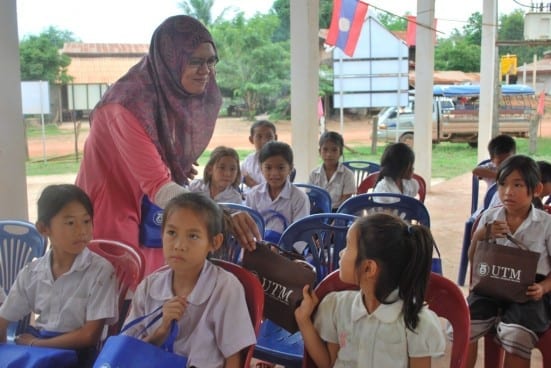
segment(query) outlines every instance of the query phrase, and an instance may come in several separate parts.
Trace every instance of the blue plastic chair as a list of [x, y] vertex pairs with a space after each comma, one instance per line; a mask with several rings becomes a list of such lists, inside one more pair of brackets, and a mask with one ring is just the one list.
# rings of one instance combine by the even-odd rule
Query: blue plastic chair
[[358, 160], [353, 161], [342, 161], [343, 165], [353, 171], [355, 179], [355, 185], [357, 189], [361, 183], [368, 175], [372, 173], [380, 170], [380, 164], [368, 161]]
[[[479, 185], [480, 179], [476, 175], [472, 175], [471, 196], [471, 214], [472, 214], [477, 210], [478, 206], [479, 189]], [[486, 159], [478, 163], [477, 166], [478, 166], [489, 163], [490, 159]]]
[[[339, 251], [346, 246], [346, 234], [351, 224], [355, 221], [356, 217], [351, 215], [332, 213], [310, 215], [295, 222], [285, 230], [280, 239], [279, 246], [286, 250], [292, 250], [296, 242], [305, 242], [304, 253], [307, 259], [314, 264], [317, 274], [317, 282], [321, 281], [328, 273], [338, 268]], [[254, 354], [255, 358], [290, 367], [301, 367], [304, 351], [303, 339], [300, 332], [292, 334], [269, 320], [265, 320], [261, 327]]]
[[[390, 193], [368, 193], [354, 196], [348, 199], [339, 206], [336, 213], [344, 213], [357, 216], [364, 216], [373, 213], [382, 212], [391, 213], [409, 222], [415, 221], [430, 228], [430, 217], [427, 209], [424, 204], [415, 198], [400, 194]], [[394, 202], [388, 203], [377, 202], [384, 199], [395, 200]]]
[[471, 238], [472, 233], [474, 224], [483, 211], [488, 208], [490, 204], [493, 197], [497, 190], [497, 184], [495, 183], [489, 187], [484, 197], [483, 206], [483, 210], [478, 213], [477, 212], [473, 213], [465, 223], [463, 239], [462, 244], [462, 248], [457, 281], [458, 285], [463, 286], [465, 282], [468, 264], [468, 250], [470, 246]]
[[308, 195], [310, 203], [310, 214], [327, 213], [332, 213], [332, 203], [330, 194], [325, 189], [315, 185], [299, 183], [295, 183], [294, 185], [300, 188], [304, 188], [306, 194]]
[[[226, 243], [226, 247], [224, 247], [214, 254], [214, 257], [220, 259], [228, 261], [233, 263], [240, 264], [242, 256], [242, 246], [238, 240], [233, 235], [232, 234]], [[245, 205], [222, 202], [219, 205], [233, 212], [236, 211], [242, 211], [248, 213], [256, 223], [260, 234], [264, 234], [265, 228], [264, 220], [259, 212]]]
[[[23, 267], [34, 259], [44, 255], [46, 247], [46, 240], [38, 231], [34, 225], [28, 222], [16, 220], [0, 220], [0, 285], [7, 295], [19, 272]], [[9, 323], [7, 334], [7, 340], [12, 343], [17, 334], [22, 333], [28, 324], [29, 318], [27, 317], [18, 322]]]

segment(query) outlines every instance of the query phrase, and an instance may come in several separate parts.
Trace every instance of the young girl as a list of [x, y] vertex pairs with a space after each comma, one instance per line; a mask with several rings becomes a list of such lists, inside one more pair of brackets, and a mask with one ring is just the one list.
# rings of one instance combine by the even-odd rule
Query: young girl
[[164, 211], [162, 227], [163, 253], [168, 267], [161, 268], [144, 279], [139, 285], [134, 296], [130, 312], [126, 322], [147, 314], [162, 306], [163, 318], [156, 322], [141, 336], [143, 329], [155, 316], [146, 319], [129, 330], [129, 334], [139, 337], [155, 345], [160, 345], [165, 341], [169, 333], [171, 322], [176, 320], [179, 330], [174, 346], [174, 352], [188, 357], [188, 366], [207, 367], [242, 367], [240, 351], [257, 342], [248, 311], [242, 285], [232, 274], [213, 264], [207, 260], [208, 255], [222, 246], [224, 239], [224, 222], [222, 210], [213, 200], [199, 193], [184, 193], [170, 200]]
[[505, 303], [472, 292], [467, 296], [471, 315], [471, 344], [469, 348], [468, 366], [474, 367], [477, 355], [477, 340], [491, 330], [496, 329], [497, 338], [505, 350], [505, 367], [529, 367], [531, 350], [536, 344], [538, 339], [537, 334], [548, 329], [551, 322], [548, 308], [551, 288], [551, 263], [549, 259], [551, 252], [551, 216], [543, 211], [535, 208], [532, 204], [533, 198], [539, 195], [542, 189], [541, 179], [537, 164], [531, 158], [521, 155], [508, 157], [500, 166], [497, 173], [498, 194], [504, 206], [487, 209], [481, 216], [477, 229], [473, 235], [469, 251], [469, 260], [472, 261], [478, 241], [484, 240], [487, 224], [491, 224], [491, 233], [499, 245], [514, 246], [507, 237], [511, 235], [531, 250], [540, 253], [535, 283], [526, 289], [526, 295], [531, 297], [531, 301], [524, 303]]
[[430, 367], [431, 357], [442, 355], [446, 346], [440, 322], [436, 314], [424, 306], [425, 292], [430, 275], [432, 254], [434, 240], [429, 230], [421, 225], [409, 225], [399, 218], [389, 214], [379, 213], [358, 219], [349, 229], [345, 248], [340, 255], [340, 280], [360, 286], [360, 291], [341, 291], [329, 293], [321, 302], [312, 323], [311, 315], [319, 301], [314, 292], [305, 287], [303, 291], [304, 299], [295, 314], [307, 350], [318, 367]]
[[329, 192], [332, 202], [332, 207], [335, 211], [342, 202], [353, 195], [356, 191], [354, 173], [342, 164], [339, 160], [343, 153], [344, 143], [343, 137], [337, 132], [328, 131], [322, 134], [319, 140], [319, 153], [323, 161], [322, 165], [311, 172], [308, 183], [324, 188]]
[[256, 210], [264, 217], [266, 229], [264, 239], [277, 243], [281, 234], [286, 227], [295, 221], [310, 214], [310, 203], [307, 194], [296, 187], [290, 182], [289, 175], [293, 167], [293, 153], [291, 147], [286, 143], [274, 141], [270, 141], [263, 146], [259, 153], [259, 162], [266, 182], [255, 186], [246, 197], [246, 205]]
[[[413, 150], [406, 143], [394, 143], [386, 147], [381, 158], [381, 169], [373, 193], [395, 193], [415, 197], [418, 195], [419, 185], [415, 179], [412, 179], [415, 157]], [[384, 200], [378, 199], [382, 202]]]
[[244, 201], [239, 190], [239, 186], [241, 177], [239, 165], [239, 158], [238, 154], [234, 149], [222, 146], [214, 148], [211, 154], [208, 162], [204, 169], [203, 178], [192, 181], [189, 187], [190, 191], [197, 192], [207, 193], [211, 198], [217, 202], [227, 202], [240, 204]]
[[5, 342], [8, 322], [20, 320], [31, 312], [37, 315], [34, 327], [16, 338], [16, 344], [37, 346], [76, 349], [79, 356], [79, 367], [91, 366], [95, 358], [95, 348], [98, 343], [105, 323], [115, 323], [118, 317], [116, 280], [113, 267], [107, 260], [88, 250], [87, 246], [92, 237], [93, 208], [90, 199], [79, 187], [69, 184], [47, 186], [38, 200], [38, 219], [36, 226], [41, 233], [49, 238], [50, 248], [44, 256], [31, 262], [21, 270], [6, 299], [0, 308], [0, 341]]

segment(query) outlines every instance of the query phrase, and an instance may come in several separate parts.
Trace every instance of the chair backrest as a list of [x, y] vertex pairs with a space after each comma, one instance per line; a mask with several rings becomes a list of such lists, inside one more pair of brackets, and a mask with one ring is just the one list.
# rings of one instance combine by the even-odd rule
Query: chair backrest
[[[479, 184], [480, 180], [479, 177], [473, 174], [472, 176], [471, 191], [471, 214], [475, 212], [477, 210], [478, 206], [479, 188]], [[489, 159], [485, 159], [478, 163], [477, 166], [483, 165], [486, 164], [492, 160]]]
[[[234, 263], [240, 263], [241, 261], [242, 247], [239, 241], [232, 235], [226, 240], [226, 246], [213, 254], [214, 258], [225, 260]], [[245, 205], [232, 203], [220, 202], [219, 205], [233, 212], [238, 211], [242, 211], [249, 214], [255, 222], [261, 235], [263, 235], [265, 231], [265, 224], [262, 215], [257, 211]]]
[[28, 222], [16, 220], [2, 220], [0, 223], [0, 285], [7, 294], [11, 286], [14, 282], [18, 273], [27, 263], [31, 262], [34, 258], [38, 258], [44, 255], [46, 247], [46, 240], [38, 231], [34, 225]]
[[464, 296], [462, 292], [456, 284], [450, 280], [432, 272], [429, 282], [425, 298], [430, 309], [434, 311], [439, 316], [448, 320], [453, 329], [453, 341], [450, 364], [450, 368], [460, 368], [466, 366], [467, 355], [470, 333], [470, 316], [469, 309]]
[[332, 210], [332, 204], [331, 197], [327, 190], [315, 185], [299, 183], [295, 183], [294, 185], [299, 188], [303, 189], [308, 196], [310, 203], [310, 214], [325, 213], [330, 213]]
[[[234, 274], [242, 284], [245, 292], [245, 296], [249, 312], [256, 336], [258, 336], [263, 314], [264, 304], [264, 291], [259, 279], [250, 272], [238, 265], [222, 260], [211, 260], [217, 265]], [[255, 346], [253, 345], [246, 350], [246, 354], [244, 362], [244, 367], [249, 368], [251, 365], [251, 361]]]
[[[453, 328], [453, 341], [450, 364], [450, 368], [459, 368], [465, 366], [469, 341], [470, 331], [470, 316], [468, 307], [465, 298], [457, 285], [451, 281], [435, 273], [431, 273], [429, 283], [426, 292], [425, 299], [429, 308], [439, 316], [448, 320]], [[339, 270], [336, 270], [321, 281], [315, 289], [316, 294], [319, 300], [323, 299], [329, 292], [345, 290], [358, 290], [357, 286], [345, 283], [339, 278]], [[303, 368], [309, 368], [316, 367], [305, 349], [304, 355]]]
[[108, 335], [112, 335], [118, 333], [124, 322], [128, 308], [130, 303], [125, 301], [128, 291], [134, 291], [143, 278], [145, 270], [145, 259], [142, 253], [137, 249], [118, 241], [103, 239], [94, 239], [89, 243], [88, 248], [95, 253], [105, 258], [113, 265], [117, 279], [119, 310], [119, 319], [116, 324], [109, 326]]
[[[379, 171], [370, 174], [358, 185], [357, 194], [361, 194], [368, 193], [371, 188], [372, 190], [375, 186], [379, 175]], [[419, 175], [413, 172], [412, 178], [418, 182], [419, 186], [418, 196], [420, 201], [424, 203], [426, 195], [426, 183], [424, 179]]]
[[363, 216], [374, 213], [381, 212], [391, 213], [400, 217], [409, 222], [416, 221], [430, 228], [430, 217], [427, 209], [422, 202], [415, 198], [399, 194], [391, 193], [367, 193], [354, 196], [348, 199], [339, 206], [336, 213], [344, 213], [359, 216]]
[[342, 164], [354, 172], [356, 188], [358, 188], [360, 184], [365, 178], [369, 174], [380, 170], [380, 165], [377, 163], [368, 161], [358, 160], [353, 160], [349, 161], [343, 161]]
[[486, 209], [490, 206], [490, 202], [491, 203], [495, 193], [497, 192], [497, 183], [495, 183], [488, 187], [488, 188], [485, 194], [483, 204], [484, 207], [482, 208]]
[[298, 220], [290, 225], [283, 233], [279, 242], [279, 246], [286, 250], [302, 251], [308, 261], [316, 267], [317, 278], [317, 282], [321, 281], [326, 275], [338, 267], [339, 253], [346, 245], [346, 235], [349, 227], [356, 220], [355, 216], [343, 214], [330, 213], [310, 215]]

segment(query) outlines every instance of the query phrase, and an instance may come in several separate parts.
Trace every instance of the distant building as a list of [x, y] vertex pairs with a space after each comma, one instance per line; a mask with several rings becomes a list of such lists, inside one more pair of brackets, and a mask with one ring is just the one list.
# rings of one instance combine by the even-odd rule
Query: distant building
[[524, 84], [532, 86], [533, 84], [533, 74], [535, 69], [536, 75], [535, 89], [538, 93], [543, 90], [547, 94], [551, 94], [551, 50], [544, 52], [542, 59], [538, 60], [534, 63], [526, 64], [517, 68], [517, 79], [518, 83]]

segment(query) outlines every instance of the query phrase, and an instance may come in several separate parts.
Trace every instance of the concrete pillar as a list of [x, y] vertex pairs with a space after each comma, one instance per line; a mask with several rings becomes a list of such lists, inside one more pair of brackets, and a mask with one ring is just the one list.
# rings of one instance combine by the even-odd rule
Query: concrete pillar
[[291, 60], [291, 94], [292, 146], [294, 153], [294, 163], [297, 172], [295, 182], [307, 182], [310, 171], [319, 164], [317, 145], [319, 133], [317, 109], [319, 76], [318, 78], [319, 60], [318, 40], [319, 20], [319, 0], [290, 1]]
[[21, 103], [21, 90], [18, 35], [17, 24], [16, 0], [0, 1], [0, 49], [3, 53], [0, 62], [0, 113], [0, 219], [28, 219], [26, 175], [25, 166], [26, 143], [25, 136]]
[[417, 0], [417, 15], [416, 20], [418, 24], [416, 28], [415, 87], [415, 108], [414, 149], [416, 157], [415, 168], [415, 172], [423, 177], [430, 189], [432, 161], [432, 139], [433, 119], [432, 115], [433, 107], [433, 91], [434, 49], [435, 31], [433, 31], [435, 0]]
[[478, 162], [488, 158], [487, 145], [492, 137], [492, 132], [493, 126], [497, 124], [496, 98], [494, 91], [498, 92], [500, 89], [495, 87], [500, 83], [497, 77], [497, 48], [496, 44], [497, 38], [497, 0], [483, 0], [482, 32], [481, 49], [480, 78], [479, 130], [478, 139]]

